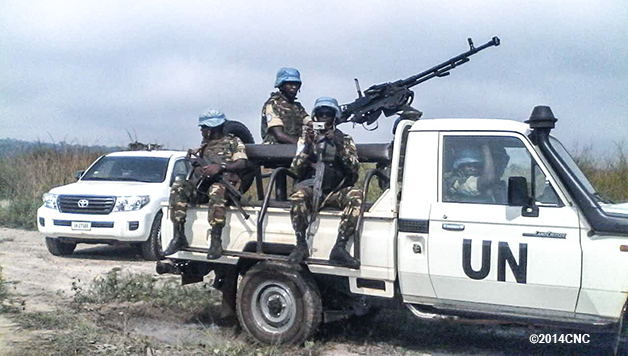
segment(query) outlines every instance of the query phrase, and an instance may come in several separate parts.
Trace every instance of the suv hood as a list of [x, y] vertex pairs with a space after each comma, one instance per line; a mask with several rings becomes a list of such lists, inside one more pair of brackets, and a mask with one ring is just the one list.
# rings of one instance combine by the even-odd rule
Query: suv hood
[[143, 195], [150, 195], [162, 190], [166, 190], [169, 188], [163, 183], [124, 182], [114, 181], [81, 181], [74, 183], [54, 188], [49, 192], [55, 194], [77, 195], [120, 196]]

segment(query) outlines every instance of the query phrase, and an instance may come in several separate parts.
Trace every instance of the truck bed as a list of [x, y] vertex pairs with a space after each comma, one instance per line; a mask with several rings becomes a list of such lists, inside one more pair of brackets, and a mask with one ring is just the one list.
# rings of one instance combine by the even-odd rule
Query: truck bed
[[[311, 272], [318, 273], [350, 276], [355, 284], [356, 278], [383, 281], [387, 284], [386, 294], [392, 294], [392, 284], [396, 276], [394, 257], [396, 225], [393, 212], [379, 211], [375, 208], [376, 204], [364, 214], [360, 252], [361, 267], [357, 270], [330, 265], [327, 261], [330, 252], [336, 240], [341, 211], [332, 209], [323, 209], [318, 216], [314, 237], [310, 243], [311, 256], [306, 262]], [[235, 207], [227, 207], [226, 225], [222, 235], [224, 254], [220, 259], [210, 261], [205, 258], [209, 244], [208, 233], [210, 226], [207, 219], [208, 205], [197, 205], [189, 208], [185, 231], [190, 247], [167, 257], [174, 260], [184, 260], [231, 264], [236, 264], [240, 258], [275, 259], [286, 259], [285, 255], [263, 255], [255, 254], [257, 242], [257, 221], [261, 208], [256, 206], [245, 206], [244, 209], [251, 217], [246, 221]], [[263, 244], [280, 244], [288, 254], [295, 243], [295, 236], [290, 219], [290, 210], [287, 202], [278, 202], [268, 208], [264, 224]], [[162, 222], [162, 246], [167, 246], [173, 235], [173, 223], [165, 217]], [[354, 254], [354, 244], [352, 238], [349, 243], [349, 252]], [[163, 216], [169, 216], [168, 206], [163, 204]]]

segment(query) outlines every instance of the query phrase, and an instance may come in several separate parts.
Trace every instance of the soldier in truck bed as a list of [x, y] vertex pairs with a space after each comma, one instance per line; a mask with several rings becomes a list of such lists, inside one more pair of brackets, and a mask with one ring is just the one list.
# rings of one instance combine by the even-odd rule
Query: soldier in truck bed
[[261, 119], [261, 134], [264, 143], [296, 143], [298, 139], [301, 135], [302, 125], [307, 123], [310, 119], [307, 113], [301, 104], [296, 100], [296, 96], [302, 84], [299, 71], [293, 68], [281, 68], [276, 75], [275, 87], [278, 91], [271, 93], [270, 97], [265, 103], [262, 110]]
[[291, 206], [291, 218], [296, 237], [296, 247], [290, 255], [289, 260], [294, 263], [300, 263], [309, 256], [309, 250], [306, 239], [307, 227], [313, 222], [308, 220], [314, 208], [314, 177], [316, 172], [313, 165], [317, 159], [316, 150], [324, 146], [323, 160], [325, 167], [322, 187], [321, 206], [331, 206], [343, 209], [336, 242], [331, 251], [329, 260], [351, 268], [358, 268], [360, 263], [347, 252], [346, 245], [350, 237], [356, 233], [356, 225], [363, 197], [362, 190], [353, 187], [358, 177], [359, 163], [356, 146], [352, 138], [335, 128], [335, 123], [340, 117], [340, 109], [335, 98], [322, 97], [316, 100], [312, 116], [316, 122], [325, 122], [325, 130], [316, 135], [310, 126], [304, 126], [303, 133], [297, 145], [297, 152], [290, 167], [298, 176], [294, 189], [297, 190], [290, 196]]
[[[208, 259], [218, 259], [222, 254], [222, 230], [225, 224], [226, 210], [226, 188], [223, 184], [230, 184], [237, 185], [241, 179], [238, 175], [246, 166], [247, 157], [244, 144], [238, 137], [223, 133], [223, 125], [227, 120], [225, 115], [221, 110], [210, 109], [199, 117], [199, 125], [202, 136], [202, 142], [201, 147], [194, 151], [197, 156], [207, 159], [210, 163], [202, 167], [195, 168], [198, 177], [193, 181], [177, 178], [172, 186], [170, 196], [170, 218], [174, 225], [174, 237], [164, 252], [165, 255], [170, 255], [189, 245], [187, 240], [184, 229], [188, 204], [196, 200], [198, 194], [207, 194], [209, 198], [209, 210], [208, 219], [212, 230], [207, 234], [211, 236], [211, 242], [207, 256]], [[207, 192], [200, 192], [196, 190], [198, 179], [204, 178], [213, 179], [213, 183], [208, 188]], [[218, 179], [221, 174], [224, 179], [221, 183]]]

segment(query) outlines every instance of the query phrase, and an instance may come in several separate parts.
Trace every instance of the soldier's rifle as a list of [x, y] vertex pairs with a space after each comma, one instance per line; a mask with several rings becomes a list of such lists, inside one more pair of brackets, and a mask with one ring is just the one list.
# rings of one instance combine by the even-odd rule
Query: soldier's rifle
[[317, 159], [314, 165], [315, 169], [315, 173], [313, 191], [312, 211], [310, 216], [307, 234], [310, 239], [313, 235], [313, 225], [317, 218], [319, 212], [322, 208], [331, 194], [341, 188], [346, 180], [345, 176], [329, 194], [327, 196], [323, 201], [323, 187], [325, 171], [325, 163], [328, 158], [331, 159], [335, 158], [335, 146], [332, 152], [328, 152], [328, 139], [325, 135], [326, 129], [324, 125], [318, 129], [315, 125], [314, 130], [318, 132], [314, 141], [314, 154], [316, 155]]
[[[211, 184], [218, 182], [224, 185], [231, 200], [241, 215], [247, 220], [251, 217], [243, 208], [240, 201], [243, 199], [243, 195], [229, 182], [225, 179], [222, 173], [212, 176], [201, 173], [201, 177], [198, 182], [197, 188], [206, 180], [210, 180]], [[211, 160], [205, 159], [191, 150], [189, 150], [185, 159], [195, 168], [200, 168], [212, 164], [219, 164]], [[185, 179], [190, 180], [194, 172], [192, 168]]]
[[323, 158], [327, 143], [323, 136], [323, 139], [316, 139], [317, 142], [315, 146], [315, 151], [317, 158], [315, 165], [315, 172], [313, 192], [313, 197], [312, 210], [309, 222], [307, 233], [308, 238], [311, 238], [313, 236], [312, 227], [317, 218], [318, 212], [320, 208], [320, 203], [323, 193], [322, 191], [323, 179], [324, 181], [325, 165]]
[[435, 77], [443, 77], [449, 75], [451, 70], [469, 61], [469, 57], [491, 46], [497, 46], [501, 43], [498, 37], [493, 37], [490, 41], [478, 47], [474, 46], [472, 39], [468, 37], [469, 50], [425, 71], [401, 80], [374, 85], [365, 90], [362, 95], [358, 80], [354, 79], [358, 95], [357, 99], [350, 103], [341, 105], [341, 117], [338, 123], [350, 122], [369, 125], [375, 122], [383, 112], [387, 118], [401, 111], [405, 111], [409, 114], [414, 113], [416, 118], [420, 117], [421, 112], [410, 106], [414, 97], [414, 93], [410, 88]]

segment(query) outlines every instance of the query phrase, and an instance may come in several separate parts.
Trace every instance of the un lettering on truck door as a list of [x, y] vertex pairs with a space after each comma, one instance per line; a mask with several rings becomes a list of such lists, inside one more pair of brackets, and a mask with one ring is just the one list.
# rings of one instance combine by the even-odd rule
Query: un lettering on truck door
[[[432, 205], [430, 213], [428, 245], [430, 278], [438, 299], [459, 300], [496, 305], [574, 311], [580, 286], [581, 258], [578, 215], [575, 209], [564, 203], [564, 195], [559, 191], [552, 176], [539, 161], [538, 154], [514, 133], [511, 137], [503, 132], [494, 136], [487, 134], [479, 136], [470, 133], [441, 133], [438, 174], [438, 201]], [[526, 216], [521, 206], [508, 205], [508, 185], [513, 177], [521, 182], [525, 179], [528, 193], [534, 196], [534, 206], [538, 211], [538, 216]], [[559, 239], [537, 235], [536, 231], [550, 231], [566, 236]], [[538, 299], [538, 294], [552, 297]]]
[[[526, 243], [519, 243], [519, 249], [518, 258], [515, 258], [513, 251], [509, 248], [508, 242], [501, 241], [498, 243], [497, 258], [497, 281], [506, 282], [506, 264], [509, 267], [517, 283], [526, 283], [527, 269], [527, 260], [528, 252]], [[481, 266], [479, 270], [474, 270], [471, 264], [472, 246], [472, 239], [463, 239], [462, 254], [463, 258], [462, 263], [462, 267], [465, 274], [470, 278], [478, 280], [486, 278], [490, 272], [491, 266], [492, 240], [487, 240], [482, 241], [481, 256]]]

